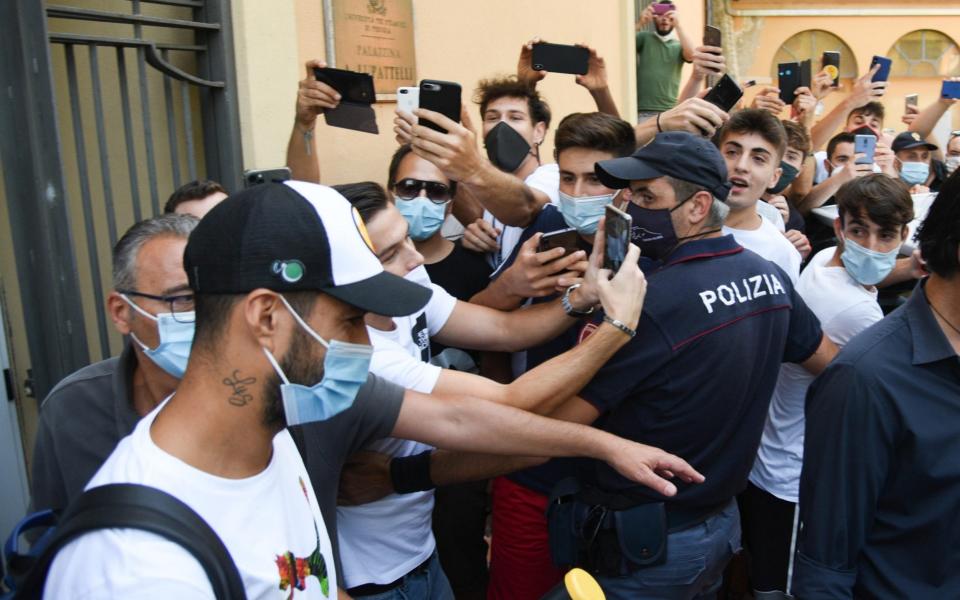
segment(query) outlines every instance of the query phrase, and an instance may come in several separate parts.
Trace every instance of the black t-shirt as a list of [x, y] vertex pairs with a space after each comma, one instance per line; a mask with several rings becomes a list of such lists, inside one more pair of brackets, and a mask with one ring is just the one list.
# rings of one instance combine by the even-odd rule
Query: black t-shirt
[[[431, 281], [443, 288], [450, 294], [459, 300], [465, 302], [488, 285], [492, 269], [482, 255], [465, 249], [458, 240], [449, 254], [437, 263], [424, 265]], [[478, 353], [447, 347], [431, 339], [430, 346], [432, 358], [430, 362], [445, 368], [451, 368], [462, 371], [477, 372]]]

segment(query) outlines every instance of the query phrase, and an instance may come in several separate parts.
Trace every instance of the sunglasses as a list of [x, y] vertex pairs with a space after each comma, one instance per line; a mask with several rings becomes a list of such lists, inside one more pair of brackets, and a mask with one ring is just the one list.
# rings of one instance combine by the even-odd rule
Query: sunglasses
[[420, 195], [421, 190], [426, 190], [426, 197], [436, 204], [442, 204], [450, 200], [451, 196], [451, 191], [449, 186], [445, 184], [433, 181], [426, 181], [410, 178], [405, 178], [395, 183], [395, 192], [398, 197], [404, 200], [412, 200]]

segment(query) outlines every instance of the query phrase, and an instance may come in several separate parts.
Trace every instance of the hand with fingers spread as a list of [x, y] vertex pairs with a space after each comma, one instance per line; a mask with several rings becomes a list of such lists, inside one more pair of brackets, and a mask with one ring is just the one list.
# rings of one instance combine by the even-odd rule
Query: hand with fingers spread
[[338, 506], [349, 506], [365, 504], [379, 500], [394, 493], [390, 470], [390, 462], [392, 456], [371, 451], [361, 451], [349, 457], [342, 468], [337, 501]]
[[317, 117], [325, 108], [336, 108], [340, 102], [341, 96], [334, 88], [317, 80], [314, 73], [314, 68], [323, 68], [327, 66], [325, 62], [314, 59], [305, 63], [306, 77], [300, 80], [296, 104], [296, 120], [298, 125], [304, 129], [308, 130], [313, 128]]
[[707, 137], [711, 137], [730, 117], [727, 113], [713, 104], [702, 99], [709, 90], [703, 90], [697, 98], [691, 98], [679, 104], [673, 108], [660, 114], [659, 123], [661, 131], [685, 131]]
[[654, 490], [667, 497], [673, 497], [677, 492], [677, 488], [669, 479], [678, 478], [687, 483], [703, 483], [705, 477], [683, 459], [657, 448], [621, 439], [618, 450], [605, 460], [622, 475], [629, 479]]
[[790, 241], [800, 254], [802, 259], [806, 259], [812, 249], [809, 239], [803, 233], [798, 230], [790, 230], [785, 232], [784, 231], [784, 236]]
[[486, 221], [482, 219], [478, 219], [465, 228], [462, 243], [465, 248], [479, 253], [496, 252], [500, 247], [498, 240], [502, 232]]
[[704, 79], [710, 75], [722, 75], [726, 70], [726, 65], [725, 58], [722, 53], [722, 48], [714, 46], [699, 46], [694, 51], [693, 58], [694, 76], [700, 79]]
[[532, 54], [534, 45], [546, 41], [538, 37], [534, 37], [522, 46], [517, 67], [517, 75], [518, 81], [524, 84], [528, 87], [533, 88], [547, 75], [547, 71], [541, 70], [535, 70], [532, 65]]
[[751, 104], [752, 109], [766, 110], [778, 118], [786, 105], [784, 101], [779, 97], [780, 89], [775, 87], [768, 86], [761, 89], [754, 98]]
[[536, 233], [520, 247], [513, 264], [500, 275], [508, 295], [520, 298], [532, 298], [552, 295], [558, 287], [560, 279], [570, 279], [572, 271], [578, 275], [584, 273], [587, 269], [586, 253], [581, 250], [565, 255], [565, 248], [555, 248], [542, 252], [537, 252], [542, 234]]

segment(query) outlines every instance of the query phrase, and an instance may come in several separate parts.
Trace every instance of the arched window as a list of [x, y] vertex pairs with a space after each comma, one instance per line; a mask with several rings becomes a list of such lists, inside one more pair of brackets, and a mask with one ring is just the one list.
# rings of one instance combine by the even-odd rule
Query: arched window
[[840, 53], [840, 78], [855, 78], [858, 74], [856, 60], [849, 46], [841, 39], [835, 35], [825, 30], [806, 30], [793, 35], [781, 45], [774, 57], [771, 67], [771, 77], [775, 83], [778, 78], [777, 65], [781, 63], [801, 61], [807, 59], [812, 59], [813, 73], [819, 72], [821, 56], [824, 51], [835, 51]]
[[892, 59], [891, 76], [898, 77], [943, 77], [960, 76], [960, 50], [955, 42], [944, 33], [933, 30], [917, 30], [900, 37], [887, 52], [887, 57]]

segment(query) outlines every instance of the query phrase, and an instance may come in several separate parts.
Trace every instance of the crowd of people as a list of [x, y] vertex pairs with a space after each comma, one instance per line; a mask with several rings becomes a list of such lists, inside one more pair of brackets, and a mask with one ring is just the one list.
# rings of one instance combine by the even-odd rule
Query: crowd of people
[[[933, 141], [932, 127], [955, 103], [945, 98], [906, 116], [901, 133], [884, 129], [884, 86], [866, 73], [842, 93], [824, 70], [786, 106], [772, 86], [729, 113], [704, 100], [707, 80], [725, 70], [721, 48], [695, 45], [673, 9], [657, 15], [651, 6], [641, 14], [637, 32], [638, 122], [622, 120], [609, 89], [603, 58], [590, 48], [589, 70], [570, 82], [588, 90], [598, 110], [555, 117], [536, 84], [549, 74], [529, 66], [534, 40], [522, 46], [516, 74], [481, 80], [458, 122], [426, 109], [395, 113], [396, 152], [382, 168], [385, 179], [324, 187], [317, 118], [340, 102], [338, 91], [315, 79], [312, 60], [300, 85], [286, 159], [293, 178], [232, 193], [213, 181], [192, 182], [173, 192], [162, 215], [134, 224], [116, 244], [107, 312], [125, 342], [120, 356], [85, 367], [61, 381], [43, 402], [32, 468], [33, 507], [64, 509], [86, 489], [120, 481], [155, 486], [182, 500], [211, 525], [228, 549], [250, 598], [540, 599], [574, 566], [592, 573], [608, 598], [712, 598], [737, 594], [731, 561], [741, 561], [754, 598], [959, 597], [960, 400], [960, 131]], [[90, 532], [58, 553], [47, 579], [44, 597], [210, 598], [211, 586], [203, 569], [183, 548], [151, 533], [127, 529]], [[631, 243], [620, 270], [603, 269], [605, 210], [611, 203], [632, 217]], [[574, 229], [575, 246], [544, 248], [544, 234]], [[872, 163], [853, 147], [856, 134], [877, 138]], [[846, 96], [819, 120], [814, 107], [830, 93]], [[539, 152], [555, 120], [553, 157]], [[822, 220], [814, 210], [832, 204], [838, 217]], [[683, 62], [693, 62], [691, 79], [679, 87]]]

